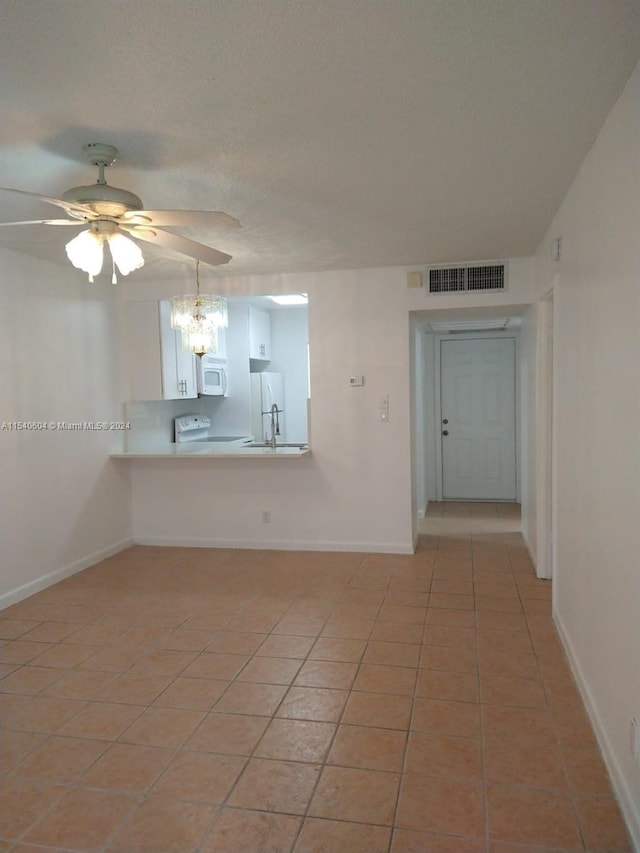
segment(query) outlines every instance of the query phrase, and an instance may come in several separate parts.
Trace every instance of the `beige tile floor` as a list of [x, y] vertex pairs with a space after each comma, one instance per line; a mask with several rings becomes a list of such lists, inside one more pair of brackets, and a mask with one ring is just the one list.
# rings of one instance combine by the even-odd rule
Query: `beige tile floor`
[[415, 556], [133, 547], [0, 613], [0, 701], [3, 780], [0, 796], [0, 852], [86, 851], [144, 853], [542, 853], [553, 850], [625, 853], [631, 848], [583, 707], [569, 673], [550, 616], [550, 583], [536, 579], [518, 531], [518, 508], [513, 505], [438, 504], [429, 511]]

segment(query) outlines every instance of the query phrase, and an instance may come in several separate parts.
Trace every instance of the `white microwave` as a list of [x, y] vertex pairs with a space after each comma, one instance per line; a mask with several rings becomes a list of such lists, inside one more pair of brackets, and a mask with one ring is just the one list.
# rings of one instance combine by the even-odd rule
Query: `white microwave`
[[197, 374], [198, 394], [206, 396], [227, 396], [227, 371], [225, 362], [212, 356], [205, 354], [198, 359]]

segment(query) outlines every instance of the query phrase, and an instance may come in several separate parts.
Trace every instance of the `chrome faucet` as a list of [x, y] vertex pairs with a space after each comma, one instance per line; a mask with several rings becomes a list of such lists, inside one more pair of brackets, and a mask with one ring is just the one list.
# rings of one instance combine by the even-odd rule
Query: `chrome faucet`
[[263, 415], [268, 414], [270, 417], [270, 424], [271, 438], [265, 436], [265, 443], [270, 447], [275, 450], [277, 445], [276, 436], [280, 436], [279, 413], [283, 411], [278, 408], [275, 402], [268, 411], [262, 413]]

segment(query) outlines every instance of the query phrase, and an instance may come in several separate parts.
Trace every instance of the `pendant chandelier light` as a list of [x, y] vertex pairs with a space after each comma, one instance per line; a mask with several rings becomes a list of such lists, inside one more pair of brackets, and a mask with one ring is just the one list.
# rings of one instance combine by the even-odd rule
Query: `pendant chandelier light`
[[112, 283], [117, 283], [115, 268], [123, 275], [127, 275], [132, 271], [143, 266], [144, 262], [141, 250], [134, 241], [120, 232], [117, 223], [107, 219], [99, 219], [92, 222], [89, 230], [83, 231], [66, 244], [66, 253], [73, 266], [87, 273], [92, 283], [101, 270], [104, 258], [104, 243], [108, 244], [113, 263]]
[[171, 300], [171, 323], [172, 327], [180, 330], [183, 348], [199, 356], [203, 355], [208, 352], [214, 354], [218, 351], [218, 329], [228, 326], [227, 300], [223, 297], [200, 293], [199, 270], [199, 261], [196, 261], [196, 294], [175, 296]]

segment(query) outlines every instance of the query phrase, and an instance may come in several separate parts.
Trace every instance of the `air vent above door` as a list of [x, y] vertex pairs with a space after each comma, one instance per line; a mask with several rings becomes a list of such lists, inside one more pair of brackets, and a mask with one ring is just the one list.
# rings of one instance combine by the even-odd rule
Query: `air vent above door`
[[454, 265], [431, 267], [426, 268], [425, 285], [428, 294], [438, 294], [458, 292], [497, 291], [506, 291], [506, 264], [500, 264]]

